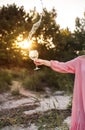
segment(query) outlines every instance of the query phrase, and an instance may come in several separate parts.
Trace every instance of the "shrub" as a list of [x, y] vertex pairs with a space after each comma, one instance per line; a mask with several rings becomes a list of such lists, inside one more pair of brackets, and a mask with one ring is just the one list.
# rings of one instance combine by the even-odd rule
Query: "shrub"
[[2, 92], [6, 91], [10, 89], [10, 85], [12, 84], [12, 76], [8, 70], [1, 70], [0, 73], [0, 92]]
[[59, 86], [60, 90], [64, 90], [68, 93], [72, 92], [73, 90], [73, 86], [74, 76], [71, 74], [58, 74], [57, 82]]
[[47, 83], [46, 84], [51, 88], [54, 88], [58, 89], [59, 87], [57, 81], [57, 73], [54, 71], [48, 68], [45, 68], [43, 73], [44, 73], [43, 81]]
[[32, 74], [27, 76], [29, 77], [26, 77], [23, 81], [22, 85], [23, 85], [25, 89], [29, 89], [35, 91], [39, 91], [44, 90], [43, 87], [43, 81], [42, 83], [43, 79], [43, 72], [42, 71], [39, 71], [35, 72]]
[[11, 74], [14, 80], [20, 80], [21, 78], [21, 80], [25, 78], [26, 76], [27, 74], [28, 76], [28, 72], [25, 68], [21, 69], [19, 68], [15, 68], [9, 71], [11, 71]]
[[48, 85], [50, 88], [55, 88], [57, 90], [63, 90], [69, 93], [72, 92], [73, 88], [74, 75], [70, 74], [64, 74], [56, 72], [48, 68], [47, 68], [45, 69], [44, 70], [44, 77], [45, 81]]
[[51, 88], [52, 89], [61, 90], [65, 90], [67, 92], [71, 92], [73, 89], [73, 76], [69, 74], [61, 74], [54, 71], [49, 68], [45, 67], [43, 68], [42, 69], [38, 71], [34, 71], [34, 73], [30, 75], [29, 75], [25, 78], [23, 82], [23, 86], [27, 89], [38, 91], [43, 90], [45, 86], [47, 86]]

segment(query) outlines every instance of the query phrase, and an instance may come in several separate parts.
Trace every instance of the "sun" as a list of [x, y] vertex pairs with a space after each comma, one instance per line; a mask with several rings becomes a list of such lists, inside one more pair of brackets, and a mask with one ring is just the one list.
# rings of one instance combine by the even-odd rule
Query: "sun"
[[26, 39], [20, 42], [17, 42], [17, 44], [20, 48], [25, 49], [29, 49], [31, 47], [32, 41], [31, 40], [29, 41]]
[[17, 41], [15, 41], [18, 48], [25, 49], [30, 49], [32, 45], [32, 40], [28, 40], [28, 37], [27, 39], [23, 39], [23, 36], [21, 35], [19, 35], [16, 40]]
[[20, 35], [16, 38], [15, 43], [15, 47], [19, 49], [20, 49], [21, 54], [23, 58], [23, 59], [27, 59], [28, 57], [28, 53], [32, 47], [33, 40], [32, 42], [32, 40], [28, 40], [28, 38], [26, 38], [24, 39], [22, 35]]

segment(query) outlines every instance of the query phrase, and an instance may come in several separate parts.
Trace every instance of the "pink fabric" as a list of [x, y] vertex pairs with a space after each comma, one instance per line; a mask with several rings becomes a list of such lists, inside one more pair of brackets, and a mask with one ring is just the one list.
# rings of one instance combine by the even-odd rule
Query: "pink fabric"
[[50, 63], [51, 61], [51, 68], [55, 71], [63, 73], [74, 73], [75, 75], [74, 89], [73, 94], [72, 109], [71, 122], [71, 126], [70, 130], [85, 130], [85, 56], [80, 56], [76, 58], [67, 62], [63, 62], [55, 61], [51, 60]]

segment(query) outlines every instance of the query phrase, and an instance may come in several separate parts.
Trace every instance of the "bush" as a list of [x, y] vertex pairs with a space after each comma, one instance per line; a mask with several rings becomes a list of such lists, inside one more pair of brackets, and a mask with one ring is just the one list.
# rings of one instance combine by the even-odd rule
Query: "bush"
[[74, 75], [70, 74], [65, 74], [56, 72], [50, 69], [45, 69], [44, 72], [45, 70], [44, 74], [45, 72], [45, 78], [47, 83], [50, 88], [55, 88], [57, 90], [63, 90], [69, 93], [73, 91], [73, 87]]
[[71, 93], [73, 91], [74, 77], [72, 74], [58, 74], [57, 82], [59, 86], [60, 90], [63, 90], [67, 92], [67, 93]]
[[57, 82], [57, 73], [49, 68], [45, 68], [43, 71], [44, 75], [43, 80], [50, 88], [54, 88], [59, 89], [59, 86]]
[[2, 92], [6, 91], [10, 89], [10, 85], [12, 84], [12, 76], [8, 70], [1, 70], [0, 73], [0, 92]]
[[67, 92], [71, 92], [73, 89], [73, 76], [69, 74], [61, 74], [54, 71], [49, 68], [46, 67], [42, 68], [42, 69], [38, 71], [34, 71], [34, 73], [30, 75], [29, 75], [25, 78], [23, 82], [23, 86], [27, 89], [33, 90], [36, 91], [44, 90], [44, 87], [47, 86], [51, 88], [52, 89], [61, 90], [65, 90]]
[[34, 91], [38, 91], [45, 90], [43, 88], [44, 86], [42, 80], [43, 82], [43, 74], [45, 74], [41, 71], [35, 71], [37, 72], [32, 73], [34, 74], [28, 75], [29, 76], [25, 78], [22, 84], [23, 85], [25, 89], [29, 89]]
[[10, 72], [14, 80], [23, 80], [28, 74], [28, 73], [27, 69], [23, 68], [14, 68], [10, 70]]

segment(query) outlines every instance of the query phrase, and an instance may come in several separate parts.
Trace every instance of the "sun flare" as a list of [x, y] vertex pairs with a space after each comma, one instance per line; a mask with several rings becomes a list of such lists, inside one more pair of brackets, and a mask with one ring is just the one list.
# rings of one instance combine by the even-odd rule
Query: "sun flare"
[[28, 38], [24, 39], [22, 34], [20, 34], [16, 39], [15, 44], [16, 42], [17, 47], [23, 49], [30, 49], [32, 45], [32, 40], [28, 40]]
[[24, 40], [22, 42], [18, 42], [18, 46], [23, 49], [29, 49], [31, 46], [32, 41]]
[[17, 46], [22, 49], [30, 49], [32, 44], [32, 43], [31, 39], [29, 42], [26, 38], [25, 40], [21, 41], [20, 42], [16, 41]]

